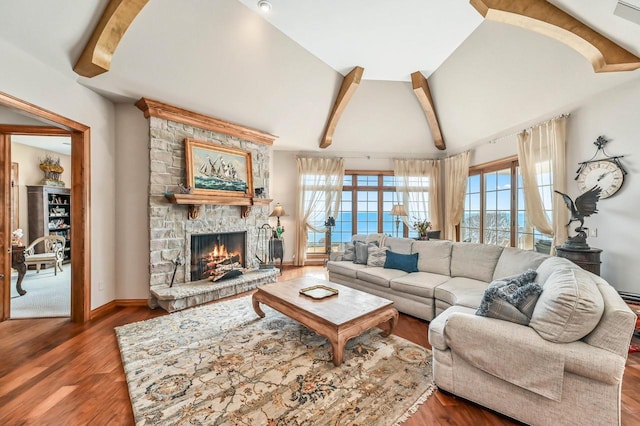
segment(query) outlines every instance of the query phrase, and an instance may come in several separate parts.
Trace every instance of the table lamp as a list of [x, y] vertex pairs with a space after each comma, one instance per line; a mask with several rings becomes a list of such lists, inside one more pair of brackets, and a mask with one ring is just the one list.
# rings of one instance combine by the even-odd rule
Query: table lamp
[[281, 205], [280, 203], [276, 203], [276, 205], [273, 210], [269, 216], [270, 217], [276, 217], [277, 219], [277, 224], [276, 231], [279, 239], [281, 235], [284, 231], [283, 227], [281, 225], [280, 221], [280, 217], [284, 216], [288, 216], [287, 215], [284, 209]]

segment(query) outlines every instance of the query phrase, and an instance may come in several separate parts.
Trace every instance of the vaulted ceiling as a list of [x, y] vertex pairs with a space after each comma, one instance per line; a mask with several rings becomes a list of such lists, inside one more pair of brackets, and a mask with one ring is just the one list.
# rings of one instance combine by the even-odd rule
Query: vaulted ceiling
[[[344, 75], [356, 66], [364, 67], [363, 78], [337, 126], [327, 153], [408, 154], [427, 157], [444, 154], [435, 148], [433, 138], [411, 84], [410, 74], [419, 70], [428, 80], [449, 154], [569, 110], [591, 96], [634, 78], [640, 81], [640, 72], [594, 73], [590, 62], [575, 50], [552, 38], [514, 26], [486, 20], [466, 1], [407, 0], [400, 3], [377, 0], [348, 2], [331, 0], [321, 2], [272, 0], [273, 10], [267, 17], [258, 11], [254, 0], [154, 0], [145, 5], [122, 38], [108, 72], [92, 78], [79, 77], [72, 71], [108, 0], [31, 0], [27, 2], [4, 2], [0, 7], [0, 36], [63, 74], [117, 102], [133, 102], [143, 96], [278, 135], [274, 150], [318, 151], [323, 132]], [[552, 0], [554, 4], [634, 54], [640, 56], [640, 26], [613, 14], [617, 1]]]

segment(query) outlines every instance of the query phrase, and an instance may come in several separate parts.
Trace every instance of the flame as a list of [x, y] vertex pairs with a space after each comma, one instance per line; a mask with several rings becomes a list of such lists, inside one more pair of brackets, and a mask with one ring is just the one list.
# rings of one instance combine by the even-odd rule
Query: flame
[[216, 260], [221, 260], [235, 256], [241, 254], [239, 250], [232, 252], [228, 252], [224, 244], [215, 245], [209, 253], [206, 259], [209, 261]]

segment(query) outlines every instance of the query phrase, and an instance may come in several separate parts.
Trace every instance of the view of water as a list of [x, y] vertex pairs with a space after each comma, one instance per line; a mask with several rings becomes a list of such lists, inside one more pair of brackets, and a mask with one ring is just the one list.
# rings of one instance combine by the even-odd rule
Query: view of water
[[[345, 212], [339, 214], [336, 218], [336, 227], [333, 228], [332, 235], [332, 244], [350, 242], [352, 235], [352, 228], [353, 216], [352, 212]], [[357, 233], [362, 234], [377, 233], [377, 228], [378, 214], [373, 212], [358, 213], [358, 226]], [[491, 226], [504, 227], [508, 229], [510, 221], [510, 213], [506, 212], [500, 212], [496, 217], [494, 214], [492, 218], [485, 218]], [[386, 212], [383, 217], [383, 233], [396, 237], [396, 229], [395, 218]], [[467, 224], [474, 228], [479, 226], [479, 214], [475, 213], [467, 213], [463, 220], [463, 224]], [[320, 243], [324, 244], [324, 233], [316, 233], [310, 232], [309, 236], [311, 243]], [[525, 225], [525, 212], [518, 212], [518, 231], [523, 233]], [[400, 225], [397, 235], [402, 236], [403, 228], [402, 221]], [[417, 232], [410, 230], [409, 236], [413, 237], [417, 236]], [[323, 224], [319, 223], [315, 225], [321, 228]]]

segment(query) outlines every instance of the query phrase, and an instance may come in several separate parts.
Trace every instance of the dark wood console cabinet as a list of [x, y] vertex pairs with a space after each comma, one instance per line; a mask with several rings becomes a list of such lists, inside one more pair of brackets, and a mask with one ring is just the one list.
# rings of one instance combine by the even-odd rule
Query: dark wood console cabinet
[[282, 274], [282, 266], [284, 250], [283, 241], [282, 239], [272, 238], [269, 241], [269, 247], [270, 259], [268, 260], [275, 262], [275, 259], [280, 259], [280, 270]]
[[557, 245], [556, 250], [556, 255], [559, 257], [565, 258], [570, 260], [582, 268], [597, 275], [600, 275], [600, 264], [601, 266], [600, 256], [603, 249], [593, 248], [593, 247], [587, 250], [577, 250], [567, 249]]

